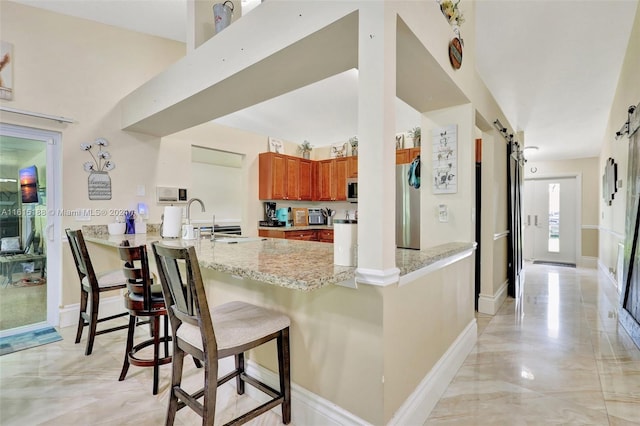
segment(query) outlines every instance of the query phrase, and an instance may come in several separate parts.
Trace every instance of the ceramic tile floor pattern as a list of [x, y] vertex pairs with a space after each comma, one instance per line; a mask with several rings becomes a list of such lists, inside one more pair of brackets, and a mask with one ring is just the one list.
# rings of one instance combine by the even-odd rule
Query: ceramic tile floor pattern
[[[617, 322], [617, 295], [607, 278], [593, 270], [527, 264], [522, 304], [508, 299], [495, 316], [478, 315], [478, 342], [427, 420], [426, 425], [640, 425], [640, 352]], [[125, 381], [117, 382], [123, 354], [124, 334], [119, 332], [98, 336], [93, 355], [84, 357], [84, 340], [78, 345], [73, 344], [74, 328], [61, 329], [62, 341], [0, 357], [0, 425], [156, 425], [164, 423], [170, 367], [161, 367], [160, 392], [156, 397], [151, 394], [151, 369], [132, 367]], [[224, 423], [255, 402], [246, 397], [238, 397], [229, 383], [219, 392], [217, 424]], [[175, 425], [200, 425], [198, 416], [184, 408], [179, 412]], [[196, 388], [201, 382], [200, 375], [191, 362], [185, 362], [186, 382]], [[250, 425], [281, 425], [279, 415], [268, 413], [254, 420]]]

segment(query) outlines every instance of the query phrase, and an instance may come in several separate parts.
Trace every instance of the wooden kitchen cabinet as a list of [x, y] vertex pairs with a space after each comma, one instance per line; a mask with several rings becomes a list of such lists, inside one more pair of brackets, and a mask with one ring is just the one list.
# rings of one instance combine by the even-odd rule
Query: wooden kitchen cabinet
[[347, 157], [348, 168], [347, 177], [350, 178], [357, 177], [358, 171], [358, 157], [356, 156], [349, 156], [351, 157]]
[[258, 234], [260, 237], [275, 238], [309, 241], [318, 241], [322, 242], [333, 243], [333, 229], [309, 230], [293, 230], [271, 229], [268, 230], [264, 229], [259, 229]]
[[422, 149], [418, 147], [416, 148], [412, 148], [402, 149], [396, 150], [396, 164], [406, 164], [410, 163], [414, 160], [416, 156], [420, 155]]
[[333, 243], [334, 239], [334, 231], [330, 229], [324, 229], [322, 230], [317, 230], [318, 237], [318, 241], [323, 242]]
[[346, 180], [348, 175], [349, 165], [346, 157], [329, 160], [323, 160], [318, 162], [318, 176], [317, 180], [318, 188], [318, 200], [323, 201], [335, 201], [346, 200]]
[[259, 159], [259, 199], [264, 200], [296, 200], [311, 201], [313, 198], [314, 176], [313, 169], [313, 162], [302, 158], [269, 152], [260, 154]]

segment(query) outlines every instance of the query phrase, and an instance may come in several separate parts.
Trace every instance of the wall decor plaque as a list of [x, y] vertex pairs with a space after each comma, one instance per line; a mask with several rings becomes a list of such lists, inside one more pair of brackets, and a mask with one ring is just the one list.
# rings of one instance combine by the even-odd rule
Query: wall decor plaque
[[456, 70], [460, 68], [462, 63], [463, 53], [462, 42], [460, 38], [456, 37], [450, 41], [449, 46], [449, 56], [450, 62], [452, 66]]

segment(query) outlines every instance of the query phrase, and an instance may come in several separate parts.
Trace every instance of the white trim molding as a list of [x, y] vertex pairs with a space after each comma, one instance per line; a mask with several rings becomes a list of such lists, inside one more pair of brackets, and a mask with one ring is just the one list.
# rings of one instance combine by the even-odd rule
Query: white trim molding
[[600, 231], [608, 233], [621, 240], [625, 240], [625, 235], [614, 231], [611, 229], [600, 226], [598, 228]]
[[501, 285], [497, 292], [493, 295], [488, 295], [480, 293], [478, 300], [478, 312], [491, 315], [495, 315], [507, 296], [508, 284], [509, 280], [507, 278]]
[[445, 353], [423, 379], [414, 391], [393, 416], [388, 425], [400, 426], [407, 425], [423, 425], [438, 401], [444, 393], [468, 355], [472, 350], [477, 341], [477, 325], [475, 317], [460, 334]]
[[355, 281], [359, 284], [366, 284], [385, 287], [385, 286], [394, 285], [400, 280], [400, 268], [392, 268], [384, 270], [360, 268], [357, 268], [355, 272]]
[[476, 248], [471, 248], [451, 256], [439, 260], [415, 271], [409, 273], [400, 277], [399, 286], [407, 284], [416, 280], [416, 279], [438, 270], [457, 262], [472, 255]]

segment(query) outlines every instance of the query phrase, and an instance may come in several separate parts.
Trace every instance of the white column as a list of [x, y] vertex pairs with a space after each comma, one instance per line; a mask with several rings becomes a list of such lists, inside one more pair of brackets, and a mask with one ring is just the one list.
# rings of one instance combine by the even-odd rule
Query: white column
[[363, 2], [359, 12], [359, 52], [358, 57], [359, 79], [358, 129], [359, 147], [358, 259], [357, 282], [378, 285], [385, 285], [398, 282], [399, 272], [395, 264], [395, 143], [396, 55], [396, 13], [392, 2]]

